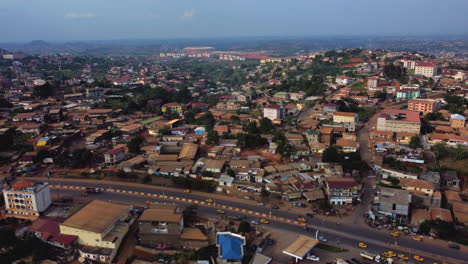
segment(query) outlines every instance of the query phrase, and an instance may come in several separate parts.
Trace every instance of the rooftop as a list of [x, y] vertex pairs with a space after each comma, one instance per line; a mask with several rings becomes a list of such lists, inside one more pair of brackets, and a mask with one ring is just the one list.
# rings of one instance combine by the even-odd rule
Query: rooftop
[[303, 258], [316, 246], [319, 244], [319, 241], [310, 237], [299, 235], [299, 237], [290, 245], [285, 249], [284, 248], [283, 253], [288, 255], [302, 259]]
[[113, 224], [129, 210], [129, 206], [120, 204], [106, 202], [99, 200], [94, 200], [80, 210], [65, 221], [62, 225], [63, 226], [79, 229], [97, 233], [103, 233], [109, 226]]

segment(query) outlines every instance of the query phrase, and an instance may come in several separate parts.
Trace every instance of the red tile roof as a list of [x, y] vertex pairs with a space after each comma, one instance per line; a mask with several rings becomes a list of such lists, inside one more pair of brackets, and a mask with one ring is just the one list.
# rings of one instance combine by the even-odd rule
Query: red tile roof
[[21, 180], [19, 181], [18, 181], [14, 184], [11, 186], [15, 189], [22, 189], [34, 186], [35, 182], [27, 180]]

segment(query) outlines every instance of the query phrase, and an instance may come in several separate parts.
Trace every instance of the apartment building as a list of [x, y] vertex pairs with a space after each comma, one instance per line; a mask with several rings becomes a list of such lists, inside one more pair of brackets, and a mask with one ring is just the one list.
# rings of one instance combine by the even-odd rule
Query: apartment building
[[5, 203], [5, 209], [7, 213], [7, 217], [12, 217], [22, 219], [30, 219], [28, 220], [37, 219], [40, 215], [43, 212], [51, 205], [51, 196], [49, 187], [47, 183], [43, 183], [26, 180], [19, 180], [10, 187], [3, 190], [3, 192]]
[[428, 78], [434, 77], [437, 73], [437, 69], [434, 63], [432, 62], [417, 62], [415, 68], [415, 75], [420, 75], [424, 76]]
[[408, 110], [414, 111], [425, 114], [431, 113], [437, 110], [437, 102], [436, 100], [426, 99], [413, 99], [415, 100], [410, 100], [408, 103]]
[[278, 120], [282, 120], [285, 116], [285, 111], [283, 107], [277, 104], [272, 104], [265, 107], [264, 106], [263, 117], [264, 117], [269, 119], [273, 121]]
[[116, 148], [106, 152], [104, 155], [105, 161], [106, 164], [109, 165], [113, 166], [117, 164], [121, 161], [125, 159], [126, 156], [124, 148]]
[[359, 184], [352, 178], [346, 178], [330, 177], [326, 179], [326, 191], [330, 204], [335, 205], [339, 205], [352, 204], [353, 200], [357, 198], [359, 193]]
[[130, 207], [127, 205], [106, 202], [99, 200], [94, 200], [73, 215], [60, 225], [60, 232], [64, 235], [73, 235], [78, 237], [79, 251], [80, 257], [94, 261], [109, 263], [112, 261], [116, 254], [124, 237], [127, 233], [132, 220], [129, 214]]
[[382, 112], [382, 114], [378, 117], [377, 121], [377, 125], [376, 129], [381, 131], [404, 132], [414, 133], [419, 134], [420, 130], [421, 124], [418, 112], [406, 110], [397, 110], [389, 109]]
[[463, 116], [459, 114], [452, 114], [450, 117], [450, 126], [453, 128], [464, 128], [465, 126], [466, 118]]
[[395, 219], [399, 219], [406, 220], [409, 214], [409, 208], [411, 201], [411, 194], [407, 190], [403, 190], [383, 187], [379, 187], [380, 191], [378, 198], [378, 203], [376, 203], [378, 206], [377, 211], [382, 214], [388, 215]]
[[406, 60], [404, 59], [399, 61], [403, 63], [403, 67], [404, 67], [408, 69], [414, 70], [416, 66], [416, 61], [412, 60]]

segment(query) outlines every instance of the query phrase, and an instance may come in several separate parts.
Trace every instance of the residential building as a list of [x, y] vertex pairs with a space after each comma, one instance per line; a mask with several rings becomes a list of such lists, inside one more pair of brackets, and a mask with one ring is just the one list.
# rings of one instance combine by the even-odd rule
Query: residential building
[[71, 250], [76, 246], [78, 237], [74, 235], [66, 235], [60, 233], [60, 223], [56, 220], [50, 219], [46, 219], [38, 218], [27, 228], [36, 235], [36, 237], [40, 239], [44, 242], [56, 247], [59, 247], [64, 249]]
[[358, 196], [360, 188], [358, 183], [352, 178], [346, 178], [330, 177], [325, 180], [326, 186], [326, 191], [330, 204], [334, 205], [338, 205], [351, 204]]
[[125, 149], [123, 148], [118, 148], [107, 151], [104, 155], [106, 165], [114, 166], [126, 158]]
[[415, 75], [420, 75], [430, 78], [434, 77], [437, 73], [437, 68], [433, 62], [421, 61], [422, 62], [417, 62], [415, 66]]
[[379, 82], [380, 78], [376, 76], [374, 76], [367, 79], [367, 87], [370, 88], [374, 88], [379, 87]]
[[343, 85], [347, 85], [351, 83], [352, 81], [353, 80], [349, 77], [345, 76], [338, 76], [335, 78], [335, 82], [338, 84]]
[[333, 115], [333, 122], [338, 123], [355, 123], [356, 121], [357, 114], [356, 113], [346, 112], [335, 112]]
[[403, 86], [398, 90], [396, 92], [396, 100], [400, 102], [418, 98], [420, 97], [420, 90], [419, 86], [416, 88], [408, 88]]
[[436, 191], [440, 189], [441, 180], [441, 176], [439, 172], [431, 171], [427, 171], [427, 172], [421, 175], [419, 179], [424, 180], [432, 182]]
[[323, 111], [327, 113], [334, 113], [334, 112], [338, 111], [339, 107], [339, 105], [332, 103], [325, 103], [323, 106]]
[[378, 213], [384, 214], [385, 215], [390, 216], [394, 219], [399, 219], [404, 221], [408, 218], [409, 212], [409, 208], [411, 201], [411, 194], [406, 190], [397, 189], [384, 187], [379, 187], [380, 192], [378, 195], [377, 209]]
[[267, 118], [273, 121], [282, 120], [285, 116], [285, 112], [284, 108], [280, 105], [276, 104], [270, 104], [272, 105], [265, 106], [263, 112], [263, 117]]
[[466, 118], [463, 116], [459, 114], [452, 114], [450, 117], [450, 126], [453, 128], [464, 128], [465, 126]]
[[406, 110], [398, 110], [388, 109], [384, 110], [377, 120], [377, 125], [376, 129], [382, 131], [403, 132], [407, 132], [419, 134], [420, 130], [421, 124], [418, 112]]
[[434, 193], [435, 189], [433, 183], [429, 181], [416, 179], [406, 179], [402, 178], [404, 179], [400, 179], [400, 183], [403, 189], [413, 193], [420, 193], [424, 194], [428, 196], [432, 196]]
[[415, 100], [410, 100], [408, 103], [408, 110], [415, 111], [424, 114], [432, 113], [437, 110], [437, 102], [436, 100], [428, 99], [413, 99]]
[[315, 130], [308, 129], [306, 132], [306, 138], [309, 144], [309, 145], [317, 143], [319, 143], [319, 139], [320, 133], [317, 131], [313, 131]]
[[163, 113], [167, 112], [180, 113], [178, 114], [182, 113], [183, 109], [183, 106], [180, 104], [176, 102], [170, 102], [172, 103], [167, 103], [163, 105], [162, 104], [161, 110]]
[[153, 204], [150, 208], [145, 210], [139, 219], [139, 233], [140, 241], [144, 246], [163, 248], [170, 247], [174, 247], [178, 248], [182, 246], [181, 244], [180, 237], [184, 228], [184, 222], [181, 208], [176, 205], [170, 204]]
[[23, 219], [36, 219], [52, 204], [50, 191], [48, 183], [36, 182], [28, 180], [19, 180], [10, 187], [3, 190], [3, 194], [5, 202], [5, 206], [7, 217], [11, 217]]
[[444, 185], [449, 189], [459, 190], [461, 185], [461, 181], [458, 176], [456, 171], [446, 171], [442, 173], [442, 180]]
[[416, 61], [412, 60], [409, 60], [403, 59], [399, 61], [403, 63], [403, 67], [408, 68], [406, 69], [414, 70], [416, 66]]
[[127, 233], [132, 220], [129, 214], [130, 207], [127, 205], [106, 202], [99, 200], [94, 200], [88, 204], [73, 215], [60, 225], [61, 234], [78, 236], [79, 252], [81, 258], [107, 263], [111, 263], [116, 254], [124, 237]]

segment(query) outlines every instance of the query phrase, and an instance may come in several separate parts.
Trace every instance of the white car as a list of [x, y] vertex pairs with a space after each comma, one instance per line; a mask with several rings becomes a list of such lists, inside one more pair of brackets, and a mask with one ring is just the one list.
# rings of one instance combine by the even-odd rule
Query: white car
[[323, 237], [319, 237], [318, 240], [321, 242], [327, 242], [327, 239]]
[[309, 255], [308, 254], [307, 259], [313, 261], [318, 261], [316, 262], [320, 261], [320, 258], [317, 256], [313, 255]]

